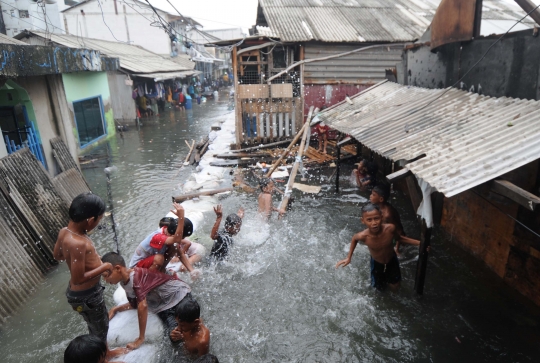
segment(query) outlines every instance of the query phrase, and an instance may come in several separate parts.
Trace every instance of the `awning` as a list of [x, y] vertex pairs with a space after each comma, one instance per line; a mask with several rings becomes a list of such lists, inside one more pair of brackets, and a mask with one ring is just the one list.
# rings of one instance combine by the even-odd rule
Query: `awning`
[[333, 128], [350, 135], [373, 151], [394, 161], [419, 159], [405, 165], [416, 176], [447, 197], [453, 196], [511, 171], [540, 158], [540, 101], [516, 99], [507, 97], [495, 98], [455, 89], [428, 89], [401, 85], [384, 81], [352, 97], [352, 105], [344, 101], [320, 113], [319, 118]]
[[161, 73], [138, 74], [136, 74], [132, 75], [136, 77], [150, 78], [154, 80], [155, 82], [172, 79], [189, 77], [195, 75], [200, 74], [203, 72], [196, 70], [192, 70], [188, 71], [175, 72]]

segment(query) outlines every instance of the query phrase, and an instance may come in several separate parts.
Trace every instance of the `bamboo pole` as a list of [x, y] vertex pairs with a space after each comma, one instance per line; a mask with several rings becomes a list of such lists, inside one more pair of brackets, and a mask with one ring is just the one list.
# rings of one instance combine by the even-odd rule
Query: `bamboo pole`
[[190, 146], [188, 142], [185, 140], [183, 141], [185, 141], [187, 145], [190, 149], [183, 164], [184, 165], [189, 165], [189, 163], [188, 161], [194, 148], [195, 144], [195, 140], [192, 139], [192, 145]]
[[[304, 132], [306, 127], [309, 127], [310, 122], [305, 122], [303, 126], [289, 145], [279, 158], [272, 166], [266, 175], [266, 177], [270, 177], [273, 172], [279, 165], [285, 156], [289, 153], [292, 148], [296, 143], [300, 137]], [[314, 106], [311, 106], [310, 109], [308, 116], [308, 119], [310, 119], [313, 112]]]
[[220, 193], [231, 191], [233, 191], [233, 187], [227, 187], [229, 188], [224, 188], [206, 191], [199, 192], [195, 193], [186, 194], [178, 196], [172, 198], [173, 202], [177, 202], [178, 203], [187, 200], [199, 197], [200, 196], [208, 196]]
[[236, 150], [230, 150], [231, 153], [237, 153], [253, 151], [259, 150], [261, 149], [272, 148], [272, 147], [288, 143], [291, 140], [282, 140], [284, 141], [273, 142], [275, 143], [263, 144], [254, 147], [250, 147], [242, 149]]
[[[296, 160], [291, 171], [282, 201], [279, 209], [284, 212], [290, 200], [290, 196], [292, 192], [294, 181], [300, 165], [307, 136], [310, 127], [305, 127], [304, 130], [301, 143], [297, 153]], [[309, 125], [311, 120], [312, 119], [308, 118], [305, 123], [305, 124]]]

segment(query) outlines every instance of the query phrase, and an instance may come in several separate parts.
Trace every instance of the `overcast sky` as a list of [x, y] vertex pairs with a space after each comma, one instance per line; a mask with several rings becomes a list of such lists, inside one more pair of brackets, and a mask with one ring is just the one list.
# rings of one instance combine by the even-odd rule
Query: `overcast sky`
[[[237, 27], [242, 27], [246, 33], [248, 28], [255, 24], [258, 0], [169, 0], [183, 15], [191, 17], [203, 25], [205, 30]], [[177, 13], [166, 0], [149, 0], [155, 6], [173, 13]]]

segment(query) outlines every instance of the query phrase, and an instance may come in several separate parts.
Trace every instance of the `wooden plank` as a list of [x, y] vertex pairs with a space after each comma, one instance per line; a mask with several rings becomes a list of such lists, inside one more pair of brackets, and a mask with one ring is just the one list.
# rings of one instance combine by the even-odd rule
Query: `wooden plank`
[[200, 196], [208, 196], [230, 191], [234, 191], [232, 187], [227, 187], [229, 188], [224, 188], [207, 191], [200, 192], [181, 195], [179, 196], [173, 197], [173, 202], [177, 202], [178, 203], [187, 200], [196, 198]]
[[254, 151], [262, 149], [272, 148], [276, 146], [282, 145], [290, 142], [292, 140], [282, 140], [284, 141], [280, 141], [272, 143], [266, 144], [262, 144], [257, 146], [236, 150], [231, 150], [232, 153], [240, 153], [245, 152]]
[[428, 250], [430, 243], [432, 229], [427, 227], [424, 219], [422, 219], [421, 240], [419, 250], [419, 257], [417, 263], [417, 267], [415, 279], [415, 284], [414, 288], [418, 295], [422, 295], [423, 293], [426, 275], [428, 257], [429, 253]]
[[252, 158], [248, 159], [233, 159], [220, 161], [216, 161], [210, 162], [209, 166], [222, 167], [243, 166], [248, 165], [252, 165], [256, 164], [257, 160], [256, 160]]
[[535, 211], [538, 205], [540, 205], [540, 198], [537, 196], [525, 190], [506, 180], [496, 180], [492, 182], [491, 190], [496, 193], [502, 195], [508, 198], [531, 211]]
[[417, 211], [421, 202], [423, 198], [421, 193], [420, 193], [416, 178], [411, 174], [411, 175], [405, 178], [412, 205], [414, 210]]
[[411, 171], [409, 169], [405, 168], [391, 174], [387, 175], [386, 178], [390, 183], [393, 183], [397, 181], [413, 175]]
[[341, 141], [337, 143], [337, 146], [341, 147], [349, 144], [355, 142], [355, 139], [350, 136], [347, 136]]

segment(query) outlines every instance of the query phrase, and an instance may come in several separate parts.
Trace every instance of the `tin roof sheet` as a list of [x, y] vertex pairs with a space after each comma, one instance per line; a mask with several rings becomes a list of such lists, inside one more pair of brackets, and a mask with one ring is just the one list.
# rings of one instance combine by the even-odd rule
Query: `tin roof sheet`
[[154, 79], [155, 82], [172, 79], [189, 77], [195, 75], [200, 74], [203, 72], [196, 70], [191, 70], [189, 71], [174, 72], [162, 73], [138, 74], [134, 74], [134, 76], [138, 76], [141, 77]]
[[172, 72], [190, 70], [194, 67], [189, 68], [141, 47], [120, 42], [116, 42], [59, 34], [50, 33], [46, 34], [38, 31], [26, 31], [26, 34], [34, 35], [43, 38], [47, 37], [53, 42], [60, 45], [73, 48], [81, 48], [97, 50], [103, 55], [115, 58], [119, 58], [121, 68], [125, 69], [134, 73], [145, 73]]
[[330, 126], [353, 137], [375, 152], [394, 161], [415, 159], [425, 154], [425, 156], [404, 166], [446, 196], [451, 197], [540, 158], [540, 101], [490, 97], [451, 88], [446, 90], [411, 87], [388, 82], [382, 82], [351, 98], [353, 105], [343, 102], [322, 112], [319, 117]]
[[8, 36], [4, 34], [0, 33], [0, 44], [5, 44], [24, 45], [28, 45], [28, 44], [21, 41]]
[[[259, 0], [259, 4], [267, 24], [256, 24], [260, 26], [268, 25], [270, 29], [263, 34], [270, 33], [274, 34], [283, 41], [289, 42], [308, 41], [312, 40], [327, 42], [393, 42], [412, 41], [418, 39], [425, 31], [430, 24], [441, 0]], [[483, 21], [516, 21], [526, 14], [522, 9], [512, 4], [506, 3], [501, 0], [484, 0], [482, 17]], [[528, 17], [524, 22], [528, 27], [532, 27], [535, 23]], [[489, 31], [493, 31], [493, 24], [489, 24]], [[482, 35], [488, 35], [492, 33], [481, 31]]]

